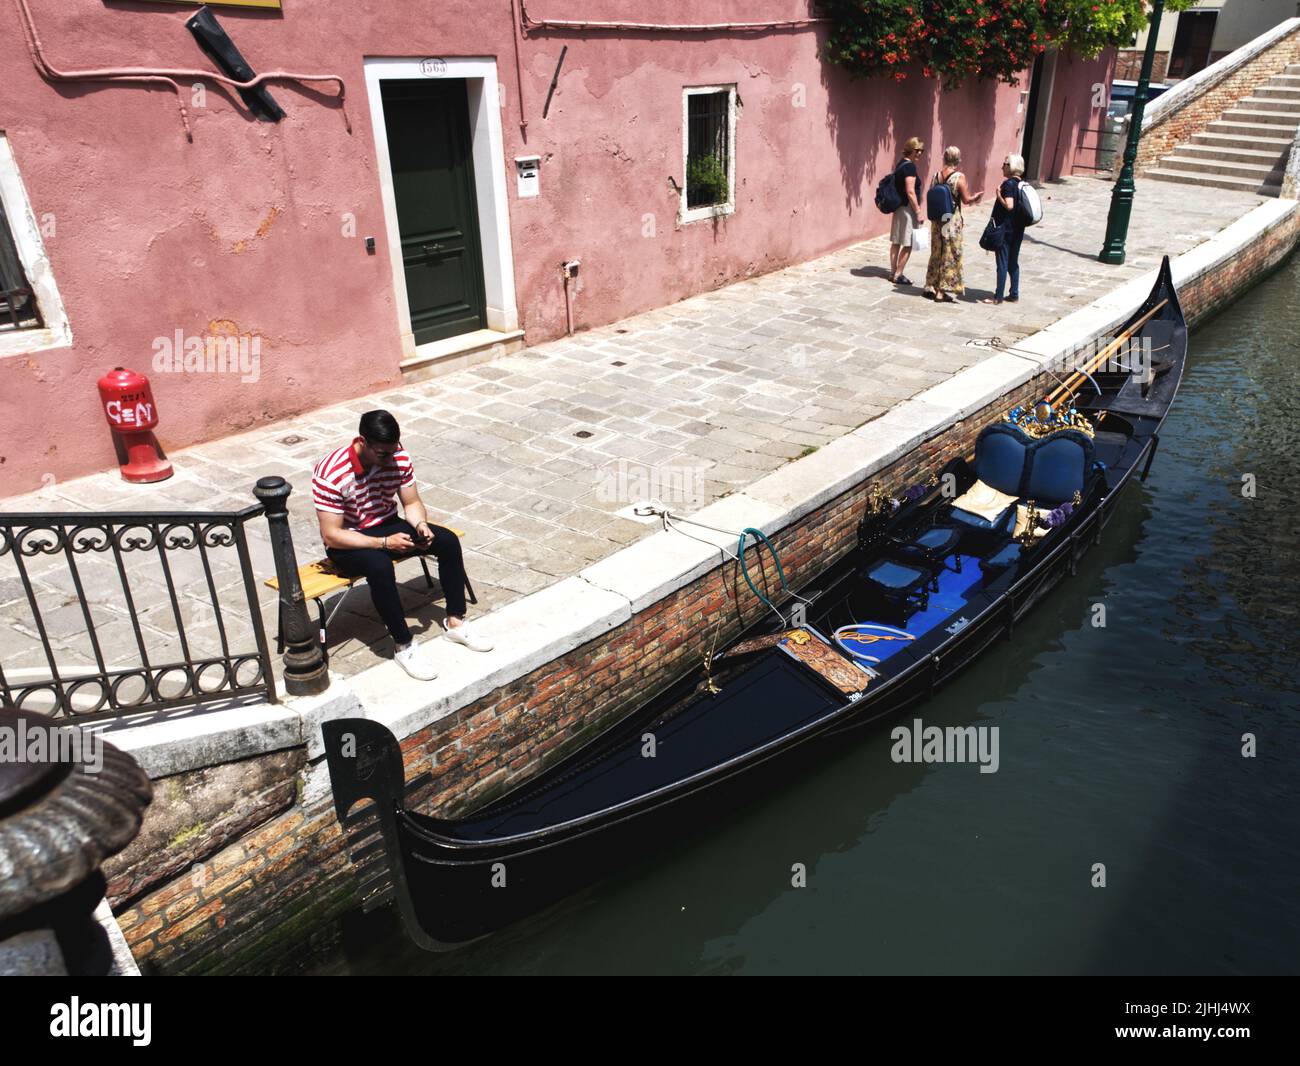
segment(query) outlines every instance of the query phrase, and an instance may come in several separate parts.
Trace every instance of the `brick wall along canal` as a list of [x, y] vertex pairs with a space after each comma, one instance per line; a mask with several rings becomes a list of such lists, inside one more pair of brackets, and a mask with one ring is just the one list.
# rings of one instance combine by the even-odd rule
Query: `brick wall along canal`
[[[977, 765], [911, 765], [892, 762], [889, 727], [871, 732], [833, 761], [732, 818], [502, 935], [448, 956], [427, 956], [407, 943], [391, 910], [341, 922], [341, 946], [318, 973], [775, 973], [798, 972], [1285, 973], [1300, 953], [1300, 918], [1292, 903], [1300, 871], [1300, 689], [1297, 621], [1300, 581], [1295, 509], [1300, 490], [1293, 429], [1300, 418], [1300, 261], [1295, 258], [1217, 317], [1193, 328], [1189, 370], [1148, 483], [1129, 488], [1101, 544], [1015, 635], [917, 713], [926, 725], [999, 727], [998, 772], [981, 774]], [[796, 862], [807, 867], [807, 888], [790, 885]], [[1256, 757], [1242, 758], [1245, 733], [1256, 737]], [[1092, 887], [1096, 863], [1105, 863], [1106, 887]], [[1249, 474], [1255, 496], [1242, 495]]]

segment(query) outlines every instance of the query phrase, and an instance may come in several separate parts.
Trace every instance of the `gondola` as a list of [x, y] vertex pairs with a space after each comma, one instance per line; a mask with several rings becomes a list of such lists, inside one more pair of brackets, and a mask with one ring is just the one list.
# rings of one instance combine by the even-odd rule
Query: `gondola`
[[922, 702], [1017, 626], [1099, 539], [1120, 492], [1136, 473], [1144, 480], [1158, 445], [1158, 433], [1182, 380], [1187, 346], [1186, 326], [1166, 257], [1151, 294], [1118, 335], [1152, 356], [1142, 375], [1097, 355], [1031, 409], [1015, 409], [980, 431], [973, 460], [955, 460], [934, 480], [890, 501], [877, 496], [868, 503], [852, 550], [682, 680], [561, 761], [467, 816], [442, 820], [407, 808], [406, 800], [422, 782], [406, 783], [399, 744], [387, 728], [364, 719], [339, 719], [322, 724], [336, 810], [343, 825], [370, 839], [352, 853], [363, 872], [362, 896], [369, 909], [395, 900], [410, 938], [425, 949], [444, 950], [481, 938], [583, 887], [625, 863], [705, 829], [722, 811], [779, 786], [858, 730]]

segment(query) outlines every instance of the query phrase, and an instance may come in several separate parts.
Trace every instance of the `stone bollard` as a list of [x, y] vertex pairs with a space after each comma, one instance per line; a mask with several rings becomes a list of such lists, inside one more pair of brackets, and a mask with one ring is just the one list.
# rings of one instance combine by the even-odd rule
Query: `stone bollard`
[[323, 692], [328, 688], [329, 680], [318, 632], [310, 623], [298, 574], [298, 569], [288, 519], [287, 501], [293, 487], [282, 477], [267, 477], [257, 480], [253, 493], [266, 509], [279, 588], [279, 609], [280, 629], [286, 650], [284, 654], [285, 686], [291, 695], [309, 695]]
[[[0, 872], [0, 975], [100, 976], [124, 970], [115, 961], [112, 943], [104, 926], [112, 921], [103, 904], [106, 884], [99, 864], [121, 850], [136, 837], [153, 790], [149, 779], [133, 758], [86, 730], [56, 724], [43, 714], [0, 707]], [[97, 910], [106, 913], [106, 923], [97, 920]]]

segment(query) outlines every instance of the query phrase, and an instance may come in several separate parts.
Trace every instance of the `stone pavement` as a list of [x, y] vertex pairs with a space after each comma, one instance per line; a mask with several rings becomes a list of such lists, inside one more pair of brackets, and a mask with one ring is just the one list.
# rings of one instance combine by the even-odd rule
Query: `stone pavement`
[[[631, 503], [653, 496], [685, 514], [739, 489], [991, 355], [990, 338], [1012, 344], [1210, 236], [1264, 201], [1253, 194], [1140, 181], [1125, 265], [1098, 264], [1111, 186], [1099, 178], [1073, 178], [1044, 187], [1045, 221], [1027, 234], [1022, 253], [1022, 300], [1016, 305], [982, 306], [994, 283], [993, 259], [976, 244], [989, 209], [969, 210], [965, 238], [966, 295], [955, 305], [934, 305], [917, 288], [897, 290], [887, 283], [888, 239], [880, 237], [815, 260], [484, 364], [175, 453], [176, 477], [154, 486], [128, 486], [113, 472], [45, 486], [40, 492], [0, 501], [3, 511], [160, 510], [238, 510], [254, 502], [250, 489], [260, 476], [282, 475], [296, 487], [289, 503], [300, 564], [323, 554], [310, 501], [310, 468], [318, 457], [352, 437], [360, 413], [381, 405], [398, 417], [431, 518], [464, 530], [467, 565], [484, 613], [543, 588], [659, 528], [626, 516]], [[27, 561], [63, 671], [93, 665], [82, 608], [65, 560], [40, 555]], [[76, 557], [106, 660], [128, 665], [140, 657], [110, 553]], [[43, 667], [41, 648], [10, 553], [0, 563], [0, 659], [11, 682]], [[392, 654], [365, 591], [353, 591], [331, 627], [331, 670], [347, 677]], [[143, 643], [154, 661], [180, 650], [159, 553], [138, 552], [131, 559]], [[167, 552], [192, 654], [215, 651], [221, 641], [199, 552]], [[234, 551], [213, 546], [208, 556], [230, 647], [251, 648], [248, 602]], [[398, 567], [414, 631], [430, 637], [439, 633], [440, 604], [431, 604], [416, 563]], [[275, 595], [260, 582], [273, 571], [265, 522], [257, 518], [247, 526], [263, 618], [273, 637]], [[907, 273], [922, 282], [924, 256]]]

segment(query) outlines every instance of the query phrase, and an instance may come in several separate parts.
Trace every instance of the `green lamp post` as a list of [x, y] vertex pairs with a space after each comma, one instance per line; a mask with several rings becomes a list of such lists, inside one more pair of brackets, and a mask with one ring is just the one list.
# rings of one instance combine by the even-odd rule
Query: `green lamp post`
[[1104, 244], [1098, 258], [1102, 263], [1121, 264], [1125, 261], [1125, 244], [1135, 193], [1134, 170], [1146, 101], [1152, 70], [1164, 0], [1154, 0], [1142, 66], [1136, 91], [1121, 171], [1113, 189]]

